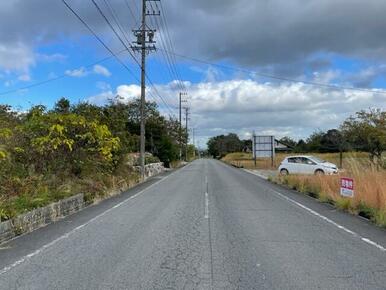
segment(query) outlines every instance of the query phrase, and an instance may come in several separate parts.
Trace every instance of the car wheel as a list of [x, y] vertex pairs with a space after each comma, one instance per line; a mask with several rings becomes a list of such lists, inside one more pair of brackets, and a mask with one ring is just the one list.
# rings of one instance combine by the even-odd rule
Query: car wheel
[[318, 176], [323, 175], [326, 173], [323, 171], [323, 170], [319, 169], [315, 171], [315, 175], [320, 175]]
[[289, 173], [287, 169], [281, 169], [280, 172], [281, 175], [288, 175]]

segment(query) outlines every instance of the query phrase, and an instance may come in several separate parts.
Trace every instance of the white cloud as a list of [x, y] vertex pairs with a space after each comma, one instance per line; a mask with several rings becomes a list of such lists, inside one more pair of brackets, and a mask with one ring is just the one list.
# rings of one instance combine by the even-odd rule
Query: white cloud
[[111, 91], [111, 85], [105, 82], [101, 81], [96, 83], [96, 87], [102, 91]]
[[89, 97], [86, 101], [98, 105], [103, 105], [107, 103], [110, 100], [114, 99], [116, 95], [111, 91], [105, 91], [97, 95]]
[[139, 98], [141, 94], [141, 90], [140, 86], [136, 85], [122, 85], [117, 87], [117, 94], [125, 100], [131, 100], [137, 98]]
[[[386, 90], [375, 93], [347, 90], [336, 90], [314, 87], [299, 83], [285, 83], [279, 84], [261, 83], [251, 80], [231, 80], [217, 82], [192, 84], [188, 86], [189, 96], [192, 112], [192, 126], [197, 127], [203, 144], [209, 136], [233, 132], [238, 133], [243, 138], [247, 138], [249, 133], [255, 130], [263, 134], [273, 134], [279, 137], [288, 136], [296, 138], [302, 138], [306, 137], [315, 130], [320, 129], [325, 130], [338, 127], [344, 119], [358, 111], [386, 103]], [[161, 86], [157, 88], [163, 96], [172, 95], [177, 95], [176, 91], [171, 89], [167, 86]], [[176, 99], [172, 105], [177, 106]]]
[[111, 75], [110, 71], [106, 68], [100, 65], [94, 65], [92, 71], [91, 70], [87, 70], [85, 67], [81, 67], [76, 69], [71, 70], [67, 70], [66, 69], [65, 74], [72, 77], [77, 77], [79, 78], [87, 76], [91, 74], [93, 74], [102, 75], [107, 77], [111, 76]]
[[72, 77], [78, 77], [78, 78], [87, 76], [88, 74], [88, 72], [84, 67], [80, 67], [80, 68], [72, 70], [67, 70], [66, 69], [65, 74]]
[[[248, 79], [246, 80], [234, 80], [214, 82], [207, 82], [192, 84], [187, 82], [189, 103], [191, 107], [191, 126], [197, 128], [197, 138], [203, 146], [209, 137], [230, 132], [238, 133], [241, 138], [247, 138], [253, 130], [262, 134], [273, 134], [278, 137], [289, 136], [297, 139], [306, 137], [317, 129], [325, 130], [339, 127], [342, 121], [359, 110], [381, 105], [386, 103], [386, 90], [380, 90], [376, 93], [348, 90], [336, 90], [314, 87], [299, 83], [285, 83], [279, 84], [261, 83]], [[88, 99], [96, 103], [104, 103], [119, 94], [124, 101], [140, 96], [140, 87], [136, 85], [121, 85], [114, 92], [108, 91]], [[173, 109], [178, 107], [178, 91], [173, 82], [167, 85], [156, 85], [157, 89], [177, 115], [177, 111]], [[160, 101], [160, 111], [167, 115], [169, 111]]]
[[66, 60], [67, 56], [59, 53], [56, 53], [52, 54], [36, 54], [36, 57], [38, 61], [51, 62], [64, 62], [62, 61]]
[[22, 74], [24, 75], [20, 75], [18, 78], [18, 80], [23, 81], [25, 81], [26, 82], [31, 80], [31, 78], [29, 74]]
[[14, 43], [6, 44], [0, 44], [0, 68], [7, 70], [13, 70], [18, 71], [27, 72], [29, 67], [35, 64], [35, 57], [31, 47], [25, 45], [25, 44], [18, 42]]
[[117, 100], [123, 102], [127, 102], [133, 99], [141, 97], [140, 96], [141, 90], [139, 86], [137, 85], [121, 85], [116, 88], [115, 92], [113, 92], [108, 84], [104, 83], [97, 83], [102, 87], [103, 91], [101, 93], [91, 97], [87, 98], [87, 101], [95, 104], [102, 105], [118, 96], [121, 97]]
[[94, 65], [93, 70], [94, 73], [97, 74], [102, 75], [106, 77], [110, 77], [111, 76], [111, 72], [105, 67], [101, 65], [97, 64], [98, 65]]
[[326, 70], [328, 71], [320, 72], [314, 72], [313, 75], [314, 78], [313, 81], [319, 83], [328, 84], [332, 82], [338, 78], [341, 77], [341, 72], [337, 70]]

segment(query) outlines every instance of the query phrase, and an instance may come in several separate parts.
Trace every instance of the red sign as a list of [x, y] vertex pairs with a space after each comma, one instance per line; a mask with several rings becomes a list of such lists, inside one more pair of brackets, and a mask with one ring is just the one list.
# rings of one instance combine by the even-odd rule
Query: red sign
[[354, 195], [354, 180], [351, 178], [341, 178], [340, 190], [340, 194], [343, 196], [349, 197], [353, 197]]

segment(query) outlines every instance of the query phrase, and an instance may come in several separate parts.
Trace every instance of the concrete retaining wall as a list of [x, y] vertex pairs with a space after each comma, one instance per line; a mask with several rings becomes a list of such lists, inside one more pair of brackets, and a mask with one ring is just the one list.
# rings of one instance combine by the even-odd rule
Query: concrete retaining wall
[[83, 194], [79, 194], [74, 196], [49, 205], [45, 207], [39, 208], [25, 214], [19, 216], [11, 220], [0, 223], [0, 243], [10, 239], [18, 235], [30, 232], [46, 225], [52, 222], [54, 222], [64, 217], [74, 213], [80, 210], [85, 206], [84, 202], [84, 198]]

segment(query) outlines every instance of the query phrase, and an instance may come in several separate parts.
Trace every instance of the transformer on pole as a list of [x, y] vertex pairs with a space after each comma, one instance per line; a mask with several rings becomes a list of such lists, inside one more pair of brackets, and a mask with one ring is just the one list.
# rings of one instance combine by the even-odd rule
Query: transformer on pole
[[141, 176], [144, 181], [145, 175], [145, 126], [146, 118], [145, 114], [146, 98], [146, 58], [147, 54], [151, 52], [156, 50], [154, 38], [156, 30], [151, 28], [147, 25], [146, 18], [148, 16], [160, 16], [160, 11], [149, 10], [147, 6], [147, 2], [157, 2], [161, 0], [142, 0], [142, 19], [141, 26], [138, 30], [133, 30], [134, 35], [136, 38], [132, 47], [133, 51], [141, 53], [141, 91], [140, 114], [140, 156]]

